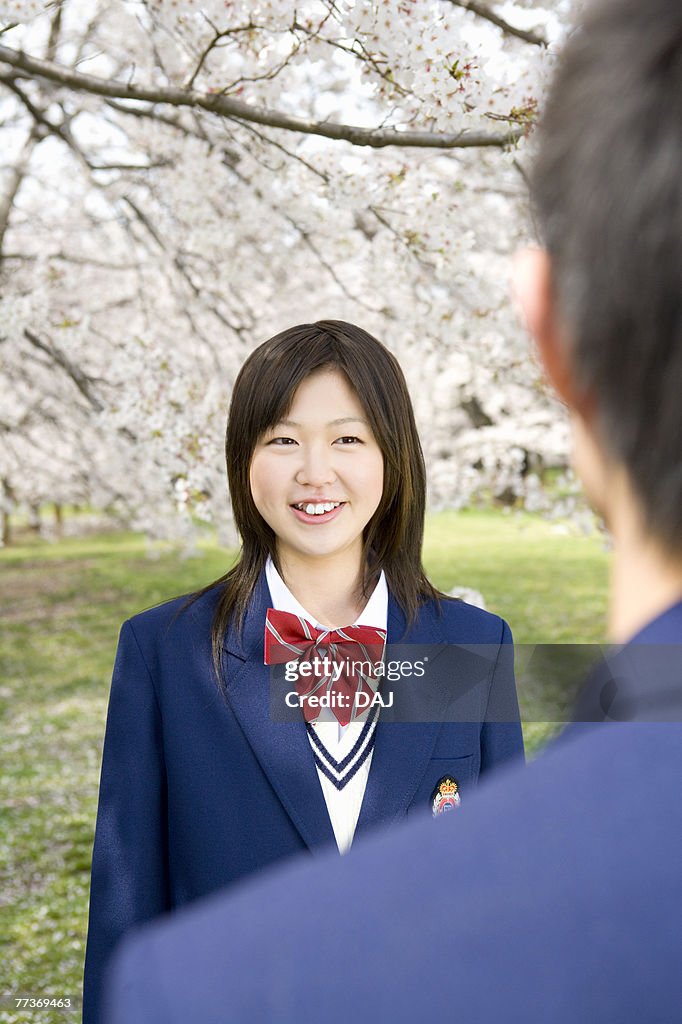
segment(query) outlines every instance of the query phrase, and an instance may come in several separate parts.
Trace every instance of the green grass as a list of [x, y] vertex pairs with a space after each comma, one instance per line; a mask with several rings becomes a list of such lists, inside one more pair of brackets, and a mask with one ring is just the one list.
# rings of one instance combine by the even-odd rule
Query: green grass
[[431, 578], [436, 585], [446, 590], [456, 585], [471, 587], [483, 593], [488, 609], [504, 617], [510, 623], [517, 643], [600, 643], [604, 641], [608, 560], [600, 535], [585, 537], [569, 524], [556, 524], [522, 513], [477, 512], [445, 512], [427, 519], [424, 560]]
[[[142, 537], [114, 533], [49, 544], [33, 539], [0, 552], [2, 642], [0, 646], [0, 718], [2, 722], [0, 854], [0, 994], [80, 996], [91, 853], [101, 750], [110, 675], [120, 622], [139, 610], [201, 586], [224, 572], [232, 555], [206, 543], [195, 557], [184, 559], [169, 546], [149, 546]], [[599, 537], [584, 537], [525, 514], [470, 512], [433, 514], [428, 520], [424, 562], [434, 583], [443, 590], [462, 585], [482, 591], [488, 608], [509, 620], [518, 643], [601, 642], [604, 638], [607, 557]], [[536, 678], [523, 676], [520, 696], [526, 717], [525, 734], [530, 748], [535, 751], [552, 732], [558, 695]], [[3, 1021], [75, 1021], [77, 1016], [56, 1011], [23, 1013], [5, 1003]]]

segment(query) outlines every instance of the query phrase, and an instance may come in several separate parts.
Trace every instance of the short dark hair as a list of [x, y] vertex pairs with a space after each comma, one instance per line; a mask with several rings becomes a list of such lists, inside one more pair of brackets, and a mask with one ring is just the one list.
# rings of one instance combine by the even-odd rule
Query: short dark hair
[[213, 652], [216, 671], [225, 630], [233, 617], [241, 623], [255, 585], [269, 555], [277, 565], [275, 534], [258, 512], [250, 489], [250, 465], [260, 436], [288, 413], [299, 385], [313, 373], [332, 368], [343, 372], [357, 395], [384, 457], [383, 493], [378, 507], [364, 530], [364, 591], [368, 597], [378, 573], [384, 569], [389, 587], [410, 622], [422, 601], [441, 596], [426, 578], [421, 562], [426, 496], [426, 478], [424, 460], [407, 385], [398, 361], [376, 338], [358, 326], [336, 319], [294, 326], [270, 338], [252, 352], [240, 370], [233, 389], [227, 423], [225, 450], [229, 488], [236, 525], [243, 543], [238, 564], [216, 583], [224, 583], [213, 622]]
[[564, 49], [539, 131], [539, 150], [532, 174], [533, 205], [541, 238], [551, 257], [557, 309], [569, 333], [572, 367], [579, 390], [594, 399], [597, 432], [607, 453], [626, 468], [649, 530], [669, 551], [682, 552], [682, 0], [603, 0], [593, 6]]

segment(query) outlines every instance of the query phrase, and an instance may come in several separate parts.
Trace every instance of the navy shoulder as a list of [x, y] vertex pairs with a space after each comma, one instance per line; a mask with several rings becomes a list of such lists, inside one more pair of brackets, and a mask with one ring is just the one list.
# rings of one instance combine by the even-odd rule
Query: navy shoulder
[[216, 584], [200, 595], [188, 594], [177, 597], [145, 610], [131, 617], [128, 621], [138, 639], [161, 635], [177, 629], [181, 631], [198, 627], [207, 627], [209, 632], [218, 600], [222, 590], [222, 584]]
[[507, 623], [499, 616], [459, 599], [442, 599], [429, 602], [426, 607], [430, 607], [448, 642], [484, 644], [498, 644], [512, 641], [511, 632]]

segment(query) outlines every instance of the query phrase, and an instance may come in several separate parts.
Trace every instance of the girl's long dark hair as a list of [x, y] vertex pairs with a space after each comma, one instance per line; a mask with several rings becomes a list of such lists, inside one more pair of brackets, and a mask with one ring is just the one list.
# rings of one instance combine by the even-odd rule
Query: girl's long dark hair
[[299, 385], [314, 371], [333, 368], [343, 372], [358, 396], [384, 458], [383, 492], [379, 505], [365, 529], [363, 541], [364, 565], [363, 592], [368, 598], [380, 571], [384, 569], [389, 588], [410, 623], [421, 602], [442, 596], [427, 579], [421, 561], [426, 495], [426, 479], [424, 462], [406, 382], [397, 360], [378, 340], [357, 326], [342, 321], [325, 320], [289, 328], [260, 345], [246, 360], [235, 382], [228, 415], [225, 448], [229, 489], [235, 522], [243, 543], [238, 561], [225, 575], [193, 595], [193, 600], [219, 584], [223, 585], [213, 619], [212, 632], [213, 663], [220, 681], [222, 644], [231, 619], [241, 628], [249, 601], [269, 554], [277, 567], [276, 536], [257, 510], [250, 490], [250, 464], [260, 435], [287, 415]]

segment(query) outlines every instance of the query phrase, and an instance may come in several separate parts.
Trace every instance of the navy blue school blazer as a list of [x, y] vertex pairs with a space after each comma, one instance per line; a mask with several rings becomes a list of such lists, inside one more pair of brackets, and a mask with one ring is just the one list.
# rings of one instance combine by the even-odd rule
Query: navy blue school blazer
[[[92, 867], [90, 913], [84, 983], [84, 1023], [98, 1024], [103, 971], [118, 940], [134, 925], [181, 906], [284, 858], [336, 844], [301, 712], [294, 722], [275, 721], [271, 713], [271, 669], [263, 664], [264, 619], [271, 600], [263, 572], [247, 612], [241, 637], [235, 628], [228, 629], [224, 645], [225, 692], [219, 690], [212, 667], [210, 632], [219, 588], [211, 590], [184, 609], [184, 597], [136, 615], [122, 627], [111, 686]], [[356, 842], [369, 830], [430, 809], [435, 784], [448, 774], [458, 779], [463, 801], [481, 774], [523, 754], [509, 626], [500, 618], [456, 600], [425, 603], [409, 630], [398, 604], [389, 595], [387, 644], [403, 655], [423, 655], [431, 667], [422, 679], [407, 681], [390, 709], [381, 711], [370, 773], [357, 827]], [[383, 679], [380, 690], [388, 692], [392, 685]]]
[[570, 726], [567, 735], [525, 769], [499, 773], [473, 800], [428, 826], [414, 822], [367, 840], [346, 857], [289, 865], [140, 930], [126, 942], [113, 970], [109, 1024], [330, 1024], [415, 1024], [500, 1024], [672, 1024], [682, 1019], [682, 872], [679, 859], [682, 826], [682, 602], [650, 625], [612, 666], [611, 679], [590, 692], [596, 724]]

